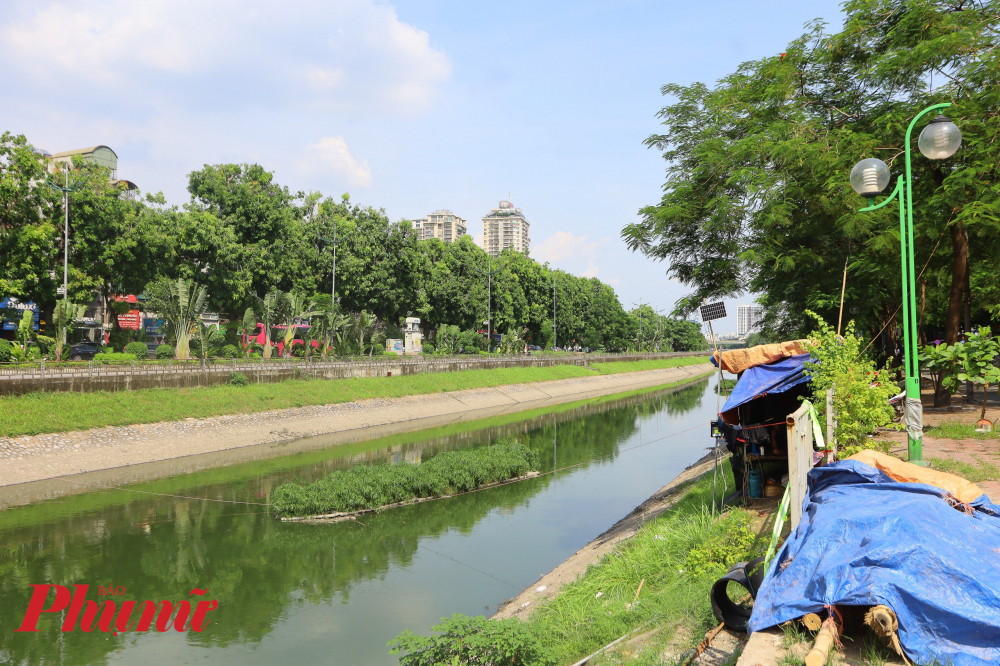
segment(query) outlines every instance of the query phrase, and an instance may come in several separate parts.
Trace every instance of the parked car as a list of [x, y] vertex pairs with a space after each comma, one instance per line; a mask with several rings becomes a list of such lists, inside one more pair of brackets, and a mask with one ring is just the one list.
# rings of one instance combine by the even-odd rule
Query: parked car
[[71, 360], [76, 361], [92, 360], [95, 354], [99, 353], [101, 350], [100, 346], [89, 340], [82, 340], [71, 347]]

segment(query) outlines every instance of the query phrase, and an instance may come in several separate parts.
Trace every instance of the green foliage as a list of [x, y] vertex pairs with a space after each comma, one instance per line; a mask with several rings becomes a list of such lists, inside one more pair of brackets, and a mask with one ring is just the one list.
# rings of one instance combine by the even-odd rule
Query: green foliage
[[155, 357], [161, 360], [172, 359], [175, 355], [175, 350], [173, 346], [166, 344], [157, 345], [155, 352]]
[[539, 634], [536, 629], [514, 618], [509, 618], [491, 621], [481, 616], [469, 617], [456, 613], [432, 628], [433, 636], [423, 637], [408, 630], [388, 643], [391, 654], [401, 654], [399, 660], [400, 666], [538, 666], [553, 665], [557, 662], [545, 636]]
[[143, 359], [147, 357], [148, 353], [148, 349], [145, 343], [139, 342], [128, 342], [123, 349], [124, 353], [130, 354], [134, 355], [136, 359]]
[[125, 362], [138, 360], [134, 354], [129, 353], [109, 352], [99, 352], [93, 357], [93, 361], [98, 363], [107, 362]]
[[15, 334], [22, 350], [27, 350], [28, 343], [34, 335], [33, 324], [35, 311], [26, 309], [22, 312], [22, 316]]
[[249, 386], [251, 382], [245, 374], [241, 372], [230, 372], [229, 379], [229, 384], [233, 386], [242, 387]]
[[933, 467], [941, 471], [955, 474], [975, 483], [1000, 480], [1000, 467], [995, 463], [978, 459], [975, 464], [952, 459], [931, 458], [930, 461]]
[[208, 294], [205, 287], [190, 279], [179, 278], [175, 280], [162, 279], [146, 287], [146, 291], [149, 296], [149, 308], [161, 314], [167, 322], [176, 340], [175, 353], [178, 359], [185, 360], [189, 357], [191, 335], [197, 333], [201, 324], [200, 315], [205, 312]]
[[67, 355], [63, 348], [63, 341], [76, 322], [83, 317], [85, 310], [85, 306], [76, 304], [64, 299], [59, 299], [53, 310], [53, 323], [56, 328], [56, 334], [55, 357], [61, 360]]
[[983, 386], [984, 397], [980, 419], [985, 419], [989, 386], [1000, 383], [1000, 369], [995, 366], [993, 362], [1000, 353], [1000, 342], [991, 335], [989, 327], [982, 327], [975, 333], [968, 334], [966, 341], [960, 345], [960, 361], [957, 376], [958, 381], [969, 381]]
[[749, 515], [744, 513], [731, 513], [724, 516], [725, 527], [723, 533], [715, 535], [692, 548], [688, 555], [685, 565], [686, 570], [697, 576], [706, 575], [721, 576], [735, 563], [749, 559], [757, 537], [750, 528]]
[[458, 326], [443, 324], [438, 328], [434, 343], [437, 353], [448, 355], [458, 354], [460, 347], [460, 337], [461, 333]]
[[228, 344], [222, 347], [221, 354], [223, 358], [236, 358], [240, 356], [239, 350], [236, 345]]
[[929, 370], [936, 385], [940, 385], [950, 394], [954, 394], [962, 384], [957, 378], [958, 370], [961, 361], [960, 344], [950, 345], [946, 343], [936, 345], [928, 345], [921, 348], [918, 358], [921, 369]]
[[861, 354], [866, 342], [855, 335], [854, 322], [848, 323], [842, 338], [815, 313], [807, 312], [816, 321], [816, 328], [810, 335], [806, 348], [818, 362], [806, 362], [806, 370], [810, 376], [814, 403], [820, 416], [825, 414], [826, 390], [834, 387], [834, 406], [838, 422], [836, 434], [840, 448], [856, 447], [867, 448], [874, 445], [868, 435], [875, 429], [891, 422], [893, 411], [887, 400], [898, 392], [889, 370], [877, 368], [873, 360]]
[[433, 343], [424, 341], [422, 345], [422, 353], [426, 355], [433, 355], [437, 349]]
[[272, 509], [278, 516], [299, 516], [368, 510], [423, 497], [444, 496], [521, 476], [538, 467], [538, 453], [516, 442], [505, 442], [475, 450], [444, 452], [420, 464], [402, 463], [383, 465], [361, 465], [334, 473], [321, 480], [307, 486], [287, 482], [274, 490], [270, 499]]
[[35, 341], [39, 348], [41, 356], [54, 357], [56, 346], [56, 339], [54, 338], [42, 335], [37, 335]]
[[[767, 313], [766, 331], [796, 335], [808, 329], [807, 308], [836, 321], [845, 261], [849, 264], [845, 304], [857, 310], [858, 327], [873, 335], [892, 320], [900, 301], [900, 252], [898, 213], [894, 204], [875, 212], [858, 212], [866, 203], [847, 186], [850, 169], [863, 157], [881, 157], [897, 172], [902, 170], [904, 132], [911, 119], [928, 105], [949, 100], [955, 105], [946, 111], [963, 130], [963, 147], [948, 161], [927, 160], [914, 150], [912, 165], [916, 255], [922, 263], [945, 237], [922, 278], [926, 285], [925, 326], [939, 328], [956, 324], [963, 299], [949, 297], [964, 290], [963, 262], [960, 238], [968, 232], [973, 322], [986, 323], [985, 306], [999, 302], [995, 266], [1000, 244], [1000, 167], [994, 151], [1000, 130], [994, 111], [1000, 106], [1000, 57], [993, 28], [1000, 17], [996, 4], [901, 2], [897, 0], [850, 0], [844, 4], [843, 30], [831, 34], [818, 19], [785, 48], [768, 49], [772, 55], [745, 62], [715, 85], [670, 83], [661, 90], [671, 100], [658, 112], [665, 128], [645, 141], [647, 146], [661, 151], [668, 167], [660, 201], [641, 210], [642, 219], [622, 229], [628, 247], [668, 264], [668, 274], [691, 288], [676, 304], [676, 313], [691, 313], [703, 300], [756, 292]], [[927, 85], [932, 71], [937, 85], [932, 92]]]
[[11, 361], [13, 357], [12, 352], [12, 346], [9, 340], [4, 339], [0, 339], [0, 363], [6, 363]]

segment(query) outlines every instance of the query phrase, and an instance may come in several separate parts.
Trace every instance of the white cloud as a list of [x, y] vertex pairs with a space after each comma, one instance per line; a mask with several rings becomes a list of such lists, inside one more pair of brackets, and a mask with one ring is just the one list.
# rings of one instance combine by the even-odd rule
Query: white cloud
[[76, 95], [103, 103], [108, 110], [139, 106], [161, 110], [164, 104], [198, 108], [238, 105], [257, 107], [293, 106], [363, 113], [411, 114], [426, 111], [452, 70], [447, 56], [431, 45], [428, 33], [401, 21], [392, 7], [369, 0], [354, 0], [332, 3], [321, 0], [303, 0], [279, 5], [263, 0], [102, 0], [85, 3], [21, 1], [4, 3], [4, 19], [0, 19], [0, 66], [8, 79], [42, 94], [57, 89], [63, 100]]
[[589, 255], [593, 255], [600, 248], [600, 241], [589, 241], [589, 236], [577, 236], [567, 231], [558, 231], [552, 236], [532, 247], [532, 255], [541, 262], [557, 262], [569, 258], [585, 258]]
[[366, 160], [358, 160], [349, 150], [345, 140], [342, 136], [322, 137], [318, 142], [306, 146], [305, 156], [299, 163], [300, 171], [306, 174], [314, 174], [326, 172], [330, 172], [345, 178], [350, 185], [367, 186], [371, 184], [371, 171]]
[[589, 261], [587, 269], [581, 274], [582, 277], [589, 278], [593, 278], [598, 277], [599, 270], [593, 261]]

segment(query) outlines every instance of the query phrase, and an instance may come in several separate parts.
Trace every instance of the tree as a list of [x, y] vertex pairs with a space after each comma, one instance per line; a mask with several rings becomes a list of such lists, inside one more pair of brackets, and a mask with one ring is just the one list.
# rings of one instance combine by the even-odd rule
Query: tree
[[960, 344], [959, 365], [956, 380], [961, 381], [967, 381], [983, 386], [983, 402], [980, 420], [985, 419], [989, 386], [1000, 383], [1000, 369], [994, 365], [994, 360], [1000, 353], [1000, 344], [997, 339], [991, 336], [988, 327], [981, 327], [978, 332], [969, 334], [966, 341]]
[[271, 290], [258, 303], [257, 312], [260, 318], [264, 336], [263, 359], [270, 359], [272, 354], [272, 327], [283, 318], [287, 308], [287, 299], [285, 294], [278, 290]]
[[[667, 131], [649, 137], [645, 145], [662, 150], [668, 166], [662, 201], [641, 211], [642, 221], [626, 226], [622, 234], [630, 248], [671, 263], [667, 272], [693, 289], [675, 305], [677, 314], [687, 314], [704, 300], [755, 291], [767, 311], [768, 333], [801, 333], [808, 325], [803, 313], [810, 308], [832, 320], [839, 304], [841, 272], [848, 259], [847, 303], [858, 309], [857, 322], [873, 336], [884, 328], [894, 336], [893, 320], [900, 302], [898, 222], [891, 205], [875, 213], [857, 212], [866, 203], [846, 186], [851, 167], [864, 156], [882, 156], [897, 172], [901, 167], [902, 139], [909, 120], [928, 104], [949, 99], [966, 140], [962, 151], [947, 162], [913, 159], [917, 262], [929, 262], [925, 276], [927, 319], [944, 323], [948, 342], [956, 342], [963, 292], [969, 302], [970, 283], [997, 285], [994, 277], [969, 270], [970, 260], [997, 256], [1000, 201], [994, 145], [1000, 130], [994, 111], [1000, 104], [1000, 73], [995, 26], [1000, 17], [997, 5], [900, 0], [853, 0], [845, 4], [845, 29], [831, 36], [819, 22], [781, 54], [749, 62], [711, 88], [703, 84], [663, 86], [663, 93], [676, 99], [659, 112]], [[952, 241], [951, 258], [935, 249], [949, 235]], [[931, 93], [928, 84], [930, 73], [937, 72], [938, 88]]]
[[52, 320], [56, 328], [55, 347], [55, 355], [57, 360], [63, 360], [64, 347], [67, 342], [68, 332], [75, 324], [79, 320], [84, 316], [86, 306], [73, 303], [65, 299], [59, 299], [56, 304], [53, 311]]
[[53, 268], [54, 248], [62, 248], [62, 235], [51, 220], [56, 211], [56, 193], [45, 185], [46, 173], [44, 157], [32, 148], [24, 136], [4, 132], [0, 137], [0, 298], [15, 297], [23, 301], [34, 300], [37, 305], [54, 301], [55, 281], [48, 273]]
[[161, 280], [148, 286], [146, 291], [150, 296], [149, 307], [160, 314], [166, 321], [176, 340], [175, 349], [175, 357], [180, 360], [186, 360], [189, 355], [190, 338], [200, 324], [200, 316], [205, 310], [207, 291], [205, 287], [191, 280], [179, 278], [175, 280]]

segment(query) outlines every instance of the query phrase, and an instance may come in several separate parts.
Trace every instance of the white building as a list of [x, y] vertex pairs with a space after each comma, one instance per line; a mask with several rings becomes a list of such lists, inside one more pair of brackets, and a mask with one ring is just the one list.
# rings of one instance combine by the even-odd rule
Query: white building
[[763, 322], [764, 308], [758, 305], [753, 305], [739, 304], [737, 310], [738, 321], [737, 324], [737, 336], [744, 337], [754, 330], [758, 330]]
[[433, 238], [437, 238], [447, 243], [453, 242], [466, 233], [467, 227], [466, 220], [456, 215], [452, 211], [445, 209], [439, 209], [425, 217], [412, 220], [413, 226], [417, 233], [419, 240], [427, 240]]
[[486, 216], [482, 218], [483, 226], [483, 249], [492, 256], [498, 256], [505, 249], [509, 248], [526, 255], [529, 254], [530, 238], [530, 225], [519, 208], [515, 208], [510, 201], [500, 201], [498, 207], [494, 209]]

